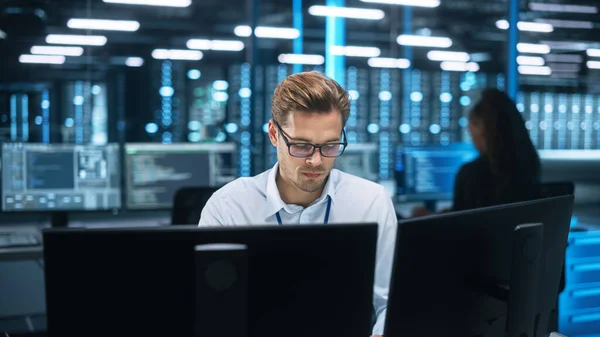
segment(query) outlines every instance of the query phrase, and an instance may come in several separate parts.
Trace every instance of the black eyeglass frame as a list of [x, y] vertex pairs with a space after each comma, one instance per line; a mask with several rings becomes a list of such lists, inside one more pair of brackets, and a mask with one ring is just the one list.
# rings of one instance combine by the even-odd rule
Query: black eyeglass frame
[[[273, 120], [278, 129], [281, 134], [283, 140], [288, 148], [288, 153], [292, 156], [298, 158], [307, 158], [312, 156], [318, 148], [322, 157], [329, 158], [337, 158], [343, 154], [348, 144], [346, 137], [345, 129], [342, 129], [342, 142], [338, 142], [321, 144], [315, 144], [304, 142], [290, 142], [288, 138], [291, 138], [285, 132], [277, 121]], [[291, 147], [295, 145], [302, 145], [306, 146], [309, 145], [313, 148], [311, 149], [310, 154], [299, 156], [292, 154]], [[330, 146], [333, 145], [339, 145], [344, 146], [338, 155], [334, 156], [325, 155], [321, 149], [325, 146]]]

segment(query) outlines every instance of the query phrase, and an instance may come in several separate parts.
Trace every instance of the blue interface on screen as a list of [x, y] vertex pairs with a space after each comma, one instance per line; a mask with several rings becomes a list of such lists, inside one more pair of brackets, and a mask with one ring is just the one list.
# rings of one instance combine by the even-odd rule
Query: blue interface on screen
[[447, 146], [426, 146], [410, 148], [400, 147], [396, 150], [395, 167], [395, 177], [397, 185], [396, 194], [400, 200], [407, 201], [448, 200], [452, 198], [455, 176], [462, 165], [477, 158], [478, 153], [471, 143], [459, 143]]

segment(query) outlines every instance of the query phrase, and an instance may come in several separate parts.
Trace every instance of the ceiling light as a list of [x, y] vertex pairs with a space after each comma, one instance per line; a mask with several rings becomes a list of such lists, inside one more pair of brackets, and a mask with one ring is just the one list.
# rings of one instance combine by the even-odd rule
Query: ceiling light
[[136, 5], [158, 6], [169, 7], [187, 7], [191, 5], [191, 0], [102, 0], [106, 3]]
[[470, 60], [470, 56], [468, 53], [464, 52], [442, 51], [429, 51], [427, 54], [428, 59], [434, 61], [449, 61], [466, 62]]
[[186, 46], [190, 49], [204, 50], [227, 51], [239, 51], [243, 50], [245, 46], [242, 41], [228, 40], [219, 40], [197, 39], [191, 39], [187, 41]]
[[442, 70], [447, 71], [470, 72], [475, 72], [479, 71], [480, 68], [478, 64], [474, 62], [462, 62], [444, 61], [446, 62], [441, 62], [440, 67]]
[[591, 57], [600, 57], [600, 49], [595, 49], [591, 48], [586, 50], [587, 55]]
[[587, 61], [587, 63], [586, 64], [589, 69], [600, 69], [600, 61]]
[[30, 50], [31, 54], [46, 55], [53, 55], [74, 56], [81, 56], [84, 51], [82, 47], [73, 47], [51, 46], [32, 46]]
[[566, 20], [552, 19], [542, 19], [538, 18], [533, 21], [540, 22], [550, 24], [555, 28], [560, 28], [581, 29], [594, 29], [594, 23], [589, 21]]
[[553, 4], [549, 3], [529, 2], [529, 9], [533, 11], [557, 12], [560, 13], [575, 13], [590, 14], [594, 14], [598, 13], [598, 8], [594, 6], [575, 5]]
[[538, 41], [542, 44], [548, 45], [552, 50], [575, 51], [582, 51], [587, 49], [588, 47], [588, 43], [575, 41]]
[[[258, 26], [255, 30], [256, 37], [263, 38], [295, 39], [299, 37], [300, 33], [298, 29], [292, 28], [269, 27], [263, 26]], [[234, 35], [242, 37], [248, 37], [252, 35], [252, 30], [250, 26], [244, 25], [236, 26], [234, 30]]]
[[156, 59], [182, 60], [198, 60], [202, 59], [203, 55], [202, 51], [190, 50], [166, 49], [155, 49], [152, 53], [152, 57]]
[[394, 5], [412, 6], [419, 7], [427, 7], [432, 8], [440, 6], [440, 0], [361, 0], [362, 2], [369, 3], [374, 3]]
[[[525, 22], [521, 21], [516, 25], [520, 31], [539, 32], [546, 33], [553, 32], [554, 29], [552, 25], [547, 23], [533, 22]], [[508, 29], [510, 25], [507, 20], [497, 20], [496, 23], [496, 27], [504, 30]]]
[[19, 57], [19, 62], [24, 63], [48, 64], [63, 64], [66, 60], [65, 56], [59, 55], [30, 55], [24, 54]]
[[551, 75], [552, 73], [552, 69], [546, 66], [519, 66], [517, 71], [521, 74], [526, 75]]
[[520, 65], [538, 66], [542, 66], [545, 64], [545, 60], [541, 57], [537, 56], [518, 56], [517, 59], [517, 63]]
[[104, 36], [92, 35], [67, 35], [53, 34], [49, 34], [46, 38], [46, 42], [50, 44], [59, 44], [78, 45], [101, 46], [105, 45], [108, 39]]
[[74, 18], [67, 21], [67, 26], [72, 29], [79, 29], [102, 30], [125, 31], [137, 31], [140, 26], [139, 22], [135, 21], [123, 20], [114, 20], [92, 19], [80, 19]]
[[281, 54], [277, 57], [279, 62], [285, 64], [294, 64], [315, 65], [322, 65], [325, 61], [323, 56], [319, 55], [303, 54]]
[[316, 5], [312, 5], [308, 10], [309, 14], [316, 16], [339, 17], [355, 19], [380, 20], [384, 18], [385, 14], [382, 10], [376, 9], [353, 8], [347, 7], [325, 6]]
[[140, 67], [144, 64], [144, 60], [142, 58], [138, 57], [129, 57], [125, 60], [125, 64], [129, 67]]
[[379, 48], [374, 47], [352, 46], [333, 46], [328, 50], [334, 55], [353, 57], [375, 57], [379, 56], [381, 52]]
[[517, 50], [522, 53], [546, 54], [550, 53], [550, 48], [548, 45], [542, 44], [519, 43], [518, 43], [517, 46]]
[[382, 58], [376, 57], [378, 58], [371, 58], [368, 60], [368, 64], [370, 67], [381, 68], [393, 68], [406, 69], [410, 67], [411, 63], [409, 60], [400, 58], [401, 59], [389, 58]]
[[452, 40], [446, 37], [423, 36], [417, 35], [408, 35], [404, 34], [397, 37], [397, 43], [401, 45], [408, 46], [428, 47], [437, 48], [448, 48], [452, 46]]

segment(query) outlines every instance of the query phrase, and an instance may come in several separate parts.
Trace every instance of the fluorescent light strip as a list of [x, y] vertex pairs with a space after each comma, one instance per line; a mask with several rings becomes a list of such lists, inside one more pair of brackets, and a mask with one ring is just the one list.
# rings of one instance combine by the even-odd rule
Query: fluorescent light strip
[[519, 66], [517, 71], [521, 74], [526, 75], [551, 75], [552, 73], [552, 69], [546, 66]]
[[586, 64], [589, 69], [600, 69], [600, 61], [587, 61], [587, 63]]
[[315, 65], [320, 65], [324, 64], [325, 60], [323, 56], [319, 55], [303, 54], [281, 54], [277, 57], [279, 62], [285, 64], [292, 64]]
[[82, 47], [73, 47], [51, 46], [32, 46], [30, 50], [31, 54], [44, 55], [53, 55], [74, 56], [81, 56], [84, 51]]
[[518, 43], [517, 46], [517, 50], [522, 53], [546, 54], [550, 53], [550, 48], [548, 45], [538, 44], [522, 43]]
[[186, 46], [190, 49], [204, 50], [225, 51], [239, 51], [243, 50], [245, 46], [242, 41], [230, 40], [219, 40], [197, 39], [191, 39], [187, 41]]
[[63, 64], [66, 60], [65, 56], [59, 55], [32, 55], [24, 54], [19, 57], [19, 62], [24, 63], [47, 64]]
[[[292, 28], [269, 27], [263, 26], [258, 26], [255, 30], [255, 35], [260, 38], [268, 38], [291, 39], [296, 39], [300, 34], [299, 30]], [[234, 31], [235, 35], [242, 37], [247, 37], [251, 36], [252, 30], [250, 26], [243, 25], [235, 27]]]
[[549, 54], [544, 56], [544, 57], [547, 62], [551, 62], [558, 63], [556, 62], [575, 63], [579, 63], [583, 62], [583, 58], [581, 55], [573, 54]]
[[118, 4], [135, 5], [157, 6], [166, 7], [187, 7], [191, 5], [191, 0], [102, 0], [106, 3]]
[[107, 40], [106, 36], [92, 35], [69, 35], [53, 34], [49, 34], [46, 38], [46, 43], [53, 44], [83, 45], [92, 46], [102, 46], [106, 44]]
[[368, 66], [376, 68], [391, 68], [406, 69], [410, 67], [411, 63], [409, 60], [400, 58], [401, 59], [389, 58], [380, 58], [370, 58], [368, 61]]
[[440, 0], [361, 0], [362, 2], [369, 3], [373, 3], [393, 5], [401, 5], [406, 6], [423, 7], [434, 8], [440, 6]]
[[423, 36], [415, 35], [410, 35], [404, 34], [397, 37], [397, 43], [401, 45], [408, 46], [424, 47], [441, 48], [447, 48], [451, 47], [453, 42], [450, 38], [444, 37]]
[[591, 48], [586, 50], [586, 54], [591, 57], [600, 57], [600, 49], [595, 49]]
[[138, 30], [140, 26], [139, 22], [135, 21], [125, 20], [114, 20], [92, 19], [84, 19], [72, 18], [67, 23], [67, 27], [74, 29], [104, 30], [119, 31], [127, 31], [132, 32]]
[[314, 5], [308, 8], [308, 13], [314, 16], [339, 17], [353, 19], [380, 20], [384, 18], [385, 14], [382, 10], [376, 9], [352, 8], [348, 7], [326, 6]]
[[140, 67], [144, 64], [144, 60], [142, 58], [138, 57], [129, 57], [125, 60], [125, 64], [129, 67]]
[[551, 24], [554, 28], [577, 29], [594, 29], [594, 23], [589, 21], [564, 20], [554, 19], [534, 19], [534, 21], [544, 23]]
[[518, 56], [517, 58], [517, 62], [519, 65], [536, 66], [542, 66], [546, 63], [545, 62], [544, 58], [536, 56]]
[[538, 41], [542, 44], [548, 45], [552, 50], [571, 51], [582, 51], [587, 49], [588, 48], [588, 44], [584, 42], [570, 41], [547, 41], [541, 40], [543, 41]]
[[[548, 33], [553, 32], [554, 29], [552, 25], [547, 23], [533, 22], [527, 22], [519, 21], [517, 25], [518, 29], [521, 31], [537, 32]], [[507, 20], [498, 20], [496, 23], [496, 27], [504, 30], [508, 29], [510, 25]]]
[[469, 62], [467, 63], [463, 62], [459, 62], [445, 61], [440, 63], [440, 68], [445, 71], [470, 72], [475, 72], [479, 71], [480, 68], [478, 64], [474, 62]]
[[594, 14], [598, 13], [598, 8], [594, 6], [574, 5], [552, 4], [548, 3], [530, 2], [529, 5], [529, 9], [533, 11], [557, 12], [560, 13], [575, 13], [590, 14]]
[[448, 61], [463, 62], [467, 62], [470, 60], [470, 56], [468, 53], [464, 52], [442, 51], [429, 51], [427, 54], [428, 59], [432, 61]]
[[350, 57], [378, 57], [381, 53], [380, 49], [375, 47], [351, 46], [332, 46], [329, 51], [334, 55], [338, 55]]
[[198, 60], [202, 59], [203, 55], [202, 51], [190, 50], [166, 49], [155, 49], [152, 53], [152, 57], [156, 59], [182, 60]]

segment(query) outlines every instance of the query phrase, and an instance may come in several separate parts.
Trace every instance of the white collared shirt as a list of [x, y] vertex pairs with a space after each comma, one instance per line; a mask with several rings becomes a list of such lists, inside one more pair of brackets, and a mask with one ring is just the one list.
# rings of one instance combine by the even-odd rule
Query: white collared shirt
[[278, 224], [275, 213], [279, 212], [283, 224], [315, 224], [324, 222], [327, 204], [327, 197], [331, 197], [331, 209], [328, 223], [375, 222], [379, 224], [374, 293], [374, 308], [378, 319], [373, 330], [373, 334], [382, 336], [384, 327], [397, 226], [397, 218], [391, 198], [382, 186], [370, 181], [333, 169], [321, 196], [306, 208], [298, 205], [288, 205], [282, 201], [276, 183], [276, 174], [279, 168], [277, 163], [274, 167], [256, 176], [239, 178], [229, 183], [214, 193], [202, 210], [199, 226], [221, 226]]

